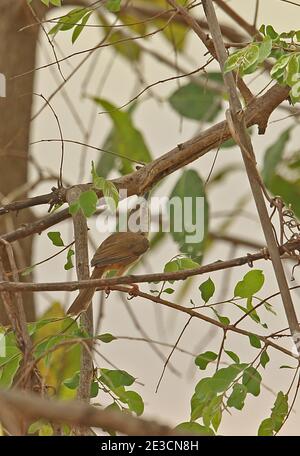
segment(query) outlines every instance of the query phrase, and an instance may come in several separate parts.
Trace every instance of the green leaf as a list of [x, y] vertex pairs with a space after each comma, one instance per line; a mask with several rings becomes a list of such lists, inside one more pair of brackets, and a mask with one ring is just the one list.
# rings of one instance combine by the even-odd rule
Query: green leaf
[[174, 240], [178, 245], [181, 252], [186, 253], [192, 256], [196, 256], [202, 253], [203, 251], [207, 236], [209, 219], [209, 209], [203, 181], [196, 171], [190, 169], [182, 172], [182, 173], [171, 193], [169, 201], [170, 226], [171, 234]]
[[273, 41], [274, 40], [278, 37], [278, 33], [276, 32], [272, 26], [273, 25], [267, 25], [265, 31], [266, 35], [270, 37]]
[[46, 318], [48, 319], [43, 319], [36, 321], [32, 323], [28, 323], [27, 325], [27, 329], [30, 336], [34, 335], [39, 329], [51, 323], [55, 323], [55, 319], [51, 318]]
[[[107, 42], [112, 46], [114, 50], [132, 64], [134, 62], [139, 62], [142, 52], [141, 48], [136, 44], [134, 40], [128, 40], [128, 34], [121, 29], [123, 28], [111, 28], [111, 22], [106, 15], [98, 11], [98, 17], [103, 25], [107, 28], [109, 27], [111, 30], [111, 32], [107, 38]], [[138, 34], [136, 30], [134, 34], [136, 36], [144, 36], [146, 29], [146, 24], [138, 20], [136, 16], [131, 16], [131, 21], [134, 20], [137, 28], [139, 28]], [[124, 13], [120, 19], [124, 24]], [[128, 28], [132, 28], [133, 26], [128, 25]], [[126, 41], [126, 43], [123, 42]]]
[[[97, 163], [96, 168], [97, 173], [103, 177], [103, 178], [107, 178], [111, 171], [116, 168], [117, 169], [120, 161], [117, 157], [109, 153], [103, 152], [102, 153]], [[116, 136], [117, 132], [114, 124], [111, 129], [107, 135], [102, 146], [101, 146], [104, 151], [112, 151], [116, 148], [115, 144], [116, 140]], [[131, 117], [137, 105], [136, 103], [129, 106], [128, 112]]]
[[258, 431], [258, 435], [274, 435], [274, 432], [278, 432], [281, 428], [284, 422], [288, 412], [288, 396], [281, 391], [277, 395], [273, 408], [272, 407], [271, 417], [264, 420], [261, 424]]
[[58, 33], [60, 31], [67, 31], [77, 27], [77, 25], [84, 17], [89, 11], [88, 8], [75, 8], [69, 12], [64, 16], [61, 17], [58, 22], [49, 32], [50, 35], [54, 35]]
[[[104, 178], [108, 176], [111, 171], [116, 168], [117, 168], [116, 163], [116, 157], [110, 154], [103, 152], [102, 152], [101, 156], [98, 161], [96, 167], [98, 173], [101, 173]], [[111, 133], [105, 141], [103, 147], [102, 145], [103, 150], [112, 150], [113, 148], [112, 142], [111, 142], [113, 137]]]
[[165, 264], [164, 268], [164, 272], [168, 273], [169, 272], [175, 272], [179, 270], [179, 265], [177, 261], [178, 260], [173, 260]]
[[5, 360], [1, 357], [0, 358], [0, 387], [4, 389], [8, 389], [12, 386], [14, 378], [19, 368], [21, 361], [22, 357], [20, 353], [19, 355], [14, 355], [9, 358], [8, 356]]
[[217, 430], [220, 424], [222, 417], [222, 395], [215, 397], [207, 403], [203, 409], [202, 417], [203, 419], [203, 423], [206, 427], [210, 427], [211, 424], [214, 423], [214, 429]]
[[196, 435], [209, 436], [213, 436], [215, 435], [212, 429], [209, 428], [201, 425], [199, 423], [192, 421], [188, 421], [190, 422], [185, 422], [181, 423], [175, 427], [175, 430], [179, 431], [183, 433], [187, 432], [189, 434]]
[[30, 425], [28, 431], [29, 434], [33, 434], [37, 433], [40, 436], [52, 436], [54, 432], [52, 427], [50, 423], [45, 421], [46, 420], [38, 420]]
[[220, 425], [222, 417], [222, 410], [220, 406], [219, 408], [216, 412], [211, 418], [211, 423], [216, 433]]
[[258, 43], [251, 43], [243, 49], [236, 52], [227, 58], [224, 69], [226, 73], [233, 70], [237, 70], [241, 74], [249, 74], [255, 71], [257, 66], [259, 62], [260, 52], [260, 48]]
[[261, 342], [259, 338], [254, 334], [250, 334], [249, 336], [249, 340], [252, 347], [253, 346], [255, 348], [261, 348]]
[[206, 304], [213, 295], [215, 291], [215, 286], [213, 281], [209, 278], [199, 286], [199, 289], [201, 293], [201, 297]]
[[228, 350], [224, 350], [227, 355], [237, 364], [240, 364], [240, 360], [237, 354], [233, 352]]
[[300, 216], [300, 180], [298, 179], [289, 181], [279, 175], [275, 175], [272, 180], [271, 184], [268, 189], [275, 195], [280, 195], [288, 208], [289, 205], [299, 219]]
[[[193, 82], [191, 82], [179, 88], [170, 96], [168, 101], [174, 110], [184, 117], [191, 119], [209, 122], [213, 121], [221, 110], [222, 102], [220, 95], [212, 91]], [[214, 80], [218, 82], [223, 82], [220, 73], [208, 73], [208, 79]]]
[[109, 343], [113, 341], [113, 340], [117, 340], [117, 338], [111, 334], [110, 333], [106, 333], [104, 334], [98, 335], [96, 338], [102, 342], [105, 343]]
[[286, 68], [286, 74], [284, 80], [285, 83], [291, 87], [294, 85], [297, 80], [298, 79], [294, 77], [299, 73], [299, 63], [298, 56], [296, 55], [292, 55], [289, 60], [288, 64]]
[[92, 381], [90, 393], [90, 398], [94, 398], [98, 396], [99, 390], [99, 385], [97, 381], [94, 381], [93, 383]]
[[219, 369], [214, 375], [212, 378], [212, 385], [211, 385], [214, 392], [224, 392], [231, 384], [235, 379], [247, 366], [247, 364], [233, 364], [228, 367]]
[[[164, 272], [168, 273], [169, 272], [175, 272], [181, 270], [185, 270], [198, 268], [199, 264], [191, 259], [189, 258], [178, 258], [176, 259], [171, 261], [165, 264], [164, 268]], [[171, 290], [175, 291], [172, 289], [167, 289], [169, 291], [163, 290], [165, 291], [171, 295], [170, 290]], [[169, 280], [170, 283], [173, 283], [173, 280]]]
[[0, 327], [0, 338], [1, 348], [4, 349], [4, 353], [0, 352], [0, 370], [0, 388], [7, 389], [11, 387], [13, 383], [16, 372], [17, 374], [22, 357], [21, 353], [17, 345], [15, 335], [11, 332], [6, 334], [4, 328]]
[[171, 288], [167, 288], [163, 290], [163, 292], [169, 294], [173, 294], [175, 290]]
[[[165, 272], [174, 272], [179, 271], [179, 265], [177, 261], [178, 260], [173, 260], [175, 261], [169, 261], [169, 262], [165, 264], [164, 271]], [[175, 281], [173, 280], [169, 280], [169, 283], [173, 283]]]
[[244, 385], [238, 383], [233, 385], [233, 389], [231, 394], [227, 402], [227, 406], [236, 408], [237, 410], [241, 410], [243, 409], [248, 390], [247, 389]]
[[217, 394], [209, 389], [209, 384], [211, 379], [207, 378], [209, 379], [203, 379], [204, 384], [208, 387], [207, 388], [204, 392], [195, 392], [191, 400], [191, 420], [195, 420], [203, 416], [204, 411], [205, 411], [212, 401], [213, 400], [217, 398]]
[[91, 216], [95, 213], [97, 208], [96, 207], [98, 200], [98, 198], [96, 194], [93, 190], [87, 190], [89, 191], [82, 192], [79, 197], [79, 204], [84, 214], [87, 218]]
[[52, 241], [53, 245], [58, 246], [64, 246], [64, 243], [61, 237], [61, 233], [56, 231], [57, 232], [48, 232], [47, 234], [48, 238]]
[[75, 215], [78, 211], [80, 208], [79, 202], [77, 201], [74, 202], [69, 205], [69, 214], [71, 215]]
[[267, 350], [264, 350], [262, 354], [261, 353], [260, 362], [264, 369], [270, 360], [270, 358], [267, 352]]
[[284, 73], [285, 69], [289, 62], [290, 55], [283, 55], [278, 59], [276, 63], [272, 68], [270, 72], [270, 76], [274, 79], [278, 79]]
[[154, 22], [159, 28], [164, 27], [162, 31], [163, 35], [176, 51], [177, 52], [182, 52], [185, 50], [185, 46], [187, 39], [188, 34], [188, 30], [185, 24], [179, 22], [173, 21], [168, 24], [165, 19], [161, 19], [157, 18]]
[[139, 394], [133, 391], [126, 391], [121, 397], [122, 401], [127, 403], [129, 409], [133, 412], [138, 416], [142, 415], [142, 414], [144, 410], [144, 404], [143, 400]]
[[215, 421], [215, 425], [217, 426], [220, 419], [219, 413], [222, 402], [222, 395], [217, 396], [218, 393], [224, 393], [235, 379], [247, 366], [247, 364], [234, 364], [226, 368], [218, 370], [213, 376], [212, 378], [204, 378], [197, 383], [195, 390], [195, 392], [191, 400], [191, 419], [194, 420], [198, 419], [199, 417], [203, 417], [204, 423], [206, 426], [211, 421]]
[[72, 269], [74, 266], [72, 260], [73, 255], [74, 257], [75, 251], [70, 248], [67, 253], [67, 260], [64, 266], [64, 269], [67, 270]]
[[114, 12], [119, 12], [120, 10], [121, 0], [107, 0], [105, 5], [109, 11]]
[[248, 393], [253, 394], [251, 395], [258, 396], [260, 393], [260, 387], [261, 381], [262, 379], [260, 374], [259, 373], [254, 367], [250, 366], [244, 371], [242, 381], [243, 385], [247, 388]]
[[106, 203], [112, 212], [115, 212], [118, 206], [119, 200], [119, 194], [117, 189], [115, 185], [111, 182], [105, 179], [98, 175], [94, 165], [94, 162], [92, 160], [92, 168], [91, 172], [93, 179], [93, 184], [97, 190], [98, 189], [99, 189], [103, 191], [103, 193]]
[[245, 307], [241, 305], [235, 303], [235, 306], [239, 308], [241, 310], [254, 321], [259, 324], [261, 324], [262, 327], [267, 328], [267, 325], [262, 323], [261, 322], [259, 317], [255, 309], [252, 304], [252, 297], [248, 297], [250, 298], [247, 298], [247, 307]]
[[103, 190], [104, 197], [109, 207], [112, 212], [115, 212], [119, 202], [119, 194], [117, 189], [113, 183], [109, 181], [105, 181], [104, 185]]
[[219, 321], [224, 325], [226, 326], [230, 325], [230, 319], [228, 317], [220, 315], [212, 306], [211, 308]]
[[264, 283], [264, 275], [262, 270], [252, 270], [246, 273], [242, 281], [238, 282], [235, 288], [234, 293], [234, 297], [238, 296], [242, 298], [250, 298], [261, 289]]
[[180, 258], [176, 260], [176, 261], [178, 265], [178, 270], [183, 270], [194, 269], [199, 267], [199, 264], [191, 259], [189, 258]]
[[265, 31], [266, 27], [265, 24], [262, 24], [259, 29], [259, 33], [260, 32], [264, 35], [265, 35]]
[[76, 389], [79, 385], [80, 373], [80, 371], [78, 371], [70, 378], [65, 379], [63, 383], [66, 387], [72, 390]]
[[268, 36], [266, 36], [260, 44], [259, 42], [259, 50], [258, 63], [261, 63], [268, 58], [271, 52], [272, 48], [272, 39]]
[[224, 68], [224, 72], [227, 73], [231, 71], [236, 70], [238, 69], [242, 61], [243, 55], [243, 51], [236, 51], [228, 57], [225, 63]]
[[272, 409], [271, 417], [273, 424], [273, 428], [277, 433], [280, 429], [288, 412], [288, 396], [281, 391], [280, 391], [277, 396], [274, 405]]
[[246, 51], [244, 54], [243, 65], [242, 69], [244, 73], [251, 67], [256, 63], [258, 63], [259, 55], [259, 46], [258, 46], [255, 44], [250, 44], [252, 45], [248, 46]]
[[[93, 98], [95, 102], [101, 106], [106, 111], [107, 111], [113, 123], [114, 127], [111, 142], [110, 150], [115, 153], [128, 158], [145, 163], [151, 162], [151, 155], [142, 134], [134, 125], [131, 112], [124, 112], [106, 100], [99, 98]], [[121, 167], [120, 172], [123, 174], [127, 174], [133, 171], [132, 163], [125, 158], [121, 158]]]
[[273, 307], [270, 303], [266, 302], [264, 302], [264, 308], [269, 312], [276, 316], [277, 315], [276, 311], [274, 311]]
[[72, 36], [72, 43], [74, 44], [76, 40], [77, 40], [79, 36], [82, 32], [92, 13], [93, 12], [88, 12], [83, 18], [80, 25], [77, 25], [74, 29]]
[[273, 436], [273, 423], [271, 418], [267, 418], [261, 422], [258, 432], [258, 436]]
[[45, 362], [46, 366], [50, 366], [51, 355], [52, 357], [53, 353], [48, 351], [66, 339], [67, 338], [63, 335], [54, 335], [49, 338], [45, 338], [47, 339], [42, 341], [36, 346], [34, 353], [34, 354], [36, 358], [45, 357]]
[[268, 189], [274, 176], [275, 175], [278, 164], [282, 161], [285, 148], [288, 143], [290, 139], [291, 132], [291, 128], [287, 128], [287, 129], [283, 131], [273, 144], [269, 146], [265, 153], [263, 166], [262, 173], [262, 177], [265, 184]]
[[233, 364], [227, 367], [219, 369], [211, 378], [204, 378], [200, 380], [196, 386], [195, 391], [195, 397], [199, 400], [205, 399], [212, 394], [213, 396], [218, 393], [222, 393], [225, 392], [240, 373], [247, 368], [248, 364]]
[[215, 353], [210, 351], [206, 351], [205, 353], [198, 355], [195, 359], [195, 363], [200, 369], [201, 370], [205, 370], [208, 364], [214, 361], [218, 358], [218, 355]]
[[135, 380], [132, 376], [125, 371], [123, 370], [111, 370], [102, 368], [101, 370], [100, 368], [101, 376], [101, 381], [110, 387], [115, 388], [117, 388], [121, 386], [129, 386], [133, 384]]
[[[165, 264], [164, 268], [164, 272], [175, 272], [179, 270], [179, 266], [176, 260], [172, 261], [171, 261]], [[170, 280], [167, 282], [172, 283], [175, 281]]]

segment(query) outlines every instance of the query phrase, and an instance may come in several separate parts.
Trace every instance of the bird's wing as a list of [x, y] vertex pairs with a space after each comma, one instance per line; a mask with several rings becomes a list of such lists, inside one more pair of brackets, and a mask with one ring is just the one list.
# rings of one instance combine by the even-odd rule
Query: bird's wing
[[140, 255], [146, 251], [148, 247], [148, 243], [143, 236], [132, 233], [115, 233], [105, 240], [97, 250], [91, 262], [91, 266], [107, 266], [111, 264], [122, 263], [126, 264], [135, 261]]

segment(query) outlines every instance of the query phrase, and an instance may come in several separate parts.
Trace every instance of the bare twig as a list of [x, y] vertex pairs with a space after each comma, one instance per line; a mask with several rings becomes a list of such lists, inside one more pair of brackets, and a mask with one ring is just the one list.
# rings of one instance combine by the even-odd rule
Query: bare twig
[[155, 392], [157, 393], [162, 380], [166, 369], [170, 360], [172, 355], [176, 349], [179, 343], [181, 338], [187, 327], [191, 321], [193, 317], [191, 315], [188, 320], [185, 324], [178, 337], [175, 343], [164, 364], [163, 369], [158, 381]]
[[[191, 269], [165, 273], [155, 273], [139, 275], [130, 275], [118, 277], [82, 280], [78, 281], [68, 282], [35, 283], [11, 282], [0, 281], [0, 291], [32, 291], [36, 292], [45, 291], [73, 291], [92, 287], [100, 289], [110, 288], [116, 285], [125, 284], [142, 283], [151, 282], [184, 280], [190, 277], [235, 267], [239, 267], [246, 264], [252, 266], [253, 262], [265, 259], [269, 259], [269, 254], [267, 249], [262, 249], [262, 251], [255, 253], [223, 261], [221, 260]], [[282, 255], [300, 248], [300, 240], [296, 241], [291, 241], [285, 244], [279, 249]]]
[[[77, 213], [72, 216], [73, 219], [76, 257], [76, 266], [77, 276], [79, 280], [87, 280], [89, 277], [88, 241], [88, 232], [86, 219], [82, 211], [77, 211]], [[79, 384], [77, 394], [77, 398], [80, 400], [88, 403], [90, 399], [90, 394], [93, 375], [93, 361], [91, 355], [92, 347], [92, 343], [88, 343], [88, 349], [85, 347], [82, 348], [81, 364]], [[88, 310], [81, 315], [80, 322], [85, 332], [91, 336], [93, 336], [93, 311], [91, 305]], [[81, 193], [80, 187], [74, 187], [68, 191], [67, 195], [68, 203], [71, 204], [78, 200]], [[89, 430], [82, 428], [80, 428], [76, 430], [78, 434], [85, 435]]]

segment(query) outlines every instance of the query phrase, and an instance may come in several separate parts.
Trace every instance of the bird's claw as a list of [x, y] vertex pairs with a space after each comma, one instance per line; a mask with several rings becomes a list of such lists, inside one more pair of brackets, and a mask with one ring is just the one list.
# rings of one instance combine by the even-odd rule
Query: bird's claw
[[133, 299], [133, 298], [138, 296], [139, 291], [140, 291], [138, 286], [137, 284], [133, 284], [129, 290], [128, 293], [130, 297], [128, 298], [129, 300]]
[[106, 297], [107, 298], [108, 298], [111, 292], [110, 288], [108, 287], [107, 286], [104, 290]]

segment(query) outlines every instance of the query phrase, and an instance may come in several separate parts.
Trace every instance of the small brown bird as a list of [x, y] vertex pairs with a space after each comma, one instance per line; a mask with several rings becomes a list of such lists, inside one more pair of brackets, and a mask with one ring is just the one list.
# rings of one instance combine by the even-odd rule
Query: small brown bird
[[[110, 270], [117, 270], [116, 275], [120, 276], [132, 265], [149, 249], [149, 242], [145, 233], [121, 232], [117, 232], [109, 236], [98, 248], [91, 262], [91, 266], [95, 266], [90, 279], [98, 279], [102, 277], [104, 273]], [[80, 292], [66, 313], [69, 315], [77, 315], [84, 311], [86, 311], [90, 304], [96, 289], [92, 288], [88, 288], [80, 291]]]

